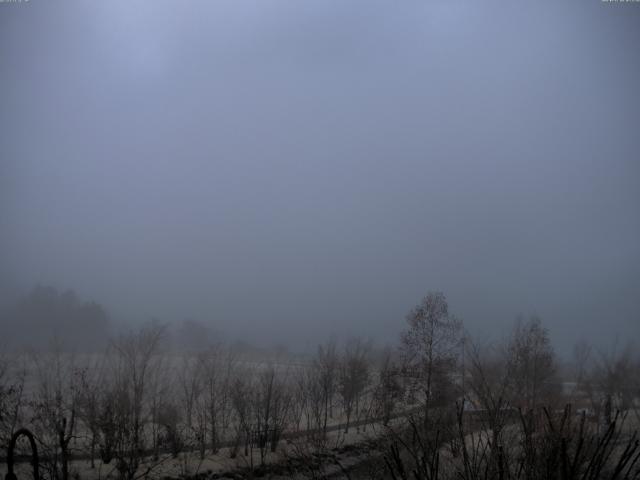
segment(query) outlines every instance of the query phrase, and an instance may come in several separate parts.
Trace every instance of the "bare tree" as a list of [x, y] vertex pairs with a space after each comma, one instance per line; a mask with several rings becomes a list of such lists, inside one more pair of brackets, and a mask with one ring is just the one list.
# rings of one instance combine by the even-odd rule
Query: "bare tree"
[[[151, 437], [151, 446], [153, 453], [153, 459], [157, 461], [160, 455], [161, 437], [167, 433], [162, 431], [167, 429], [162, 426], [159, 418], [165, 406], [166, 401], [170, 400], [175, 393], [175, 379], [171, 366], [170, 359], [165, 355], [160, 354], [158, 345], [158, 351], [153, 355], [150, 367], [147, 371], [145, 384], [145, 401], [147, 409], [147, 417], [148, 430]], [[160, 328], [162, 337], [159, 341], [164, 341], [165, 328], [158, 325], [154, 328]]]
[[92, 362], [80, 377], [80, 392], [78, 402], [78, 417], [81, 421], [89, 435], [89, 445], [90, 465], [92, 469], [95, 468], [96, 449], [99, 444], [102, 430], [101, 420], [106, 403], [104, 398], [105, 394], [104, 387], [106, 371], [105, 372], [104, 356], [100, 355], [93, 363]]
[[[221, 439], [225, 439], [230, 422], [232, 410], [231, 392], [235, 371], [238, 363], [237, 356], [233, 350], [216, 345], [201, 353], [198, 358], [203, 386], [203, 409], [200, 414], [201, 418], [206, 419], [209, 434], [212, 453], [217, 453]], [[204, 442], [206, 434], [203, 434]]]
[[422, 300], [407, 316], [408, 329], [403, 334], [401, 348], [406, 374], [414, 379], [414, 388], [422, 393], [422, 401], [424, 408], [424, 416], [425, 426], [428, 422], [430, 409], [438, 398], [443, 399], [452, 388], [452, 375], [455, 371], [459, 355], [459, 348], [461, 340], [461, 322], [454, 317], [450, 315], [447, 300], [442, 292], [430, 292]]
[[306, 402], [305, 414], [306, 420], [307, 437], [316, 437], [323, 440], [326, 432], [325, 414], [327, 410], [326, 405], [326, 391], [323, 387], [323, 382], [320, 369], [315, 366], [305, 371], [305, 385], [304, 389]]
[[345, 344], [344, 352], [340, 362], [339, 375], [339, 382], [338, 386], [343, 408], [346, 418], [345, 433], [349, 433], [348, 432], [353, 413], [357, 416], [359, 413], [361, 398], [370, 380], [370, 373], [369, 369], [370, 361], [369, 354], [371, 344], [360, 339], [352, 339]]
[[589, 363], [592, 356], [592, 347], [584, 341], [582, 341], [575, 344], [573, 349], [572, 356], [573, 375], [577, 389], [581, 386], [588, 376]]
[[632, 343], [628, 343], [624, 348], [619, 349], [617, 343], [608, 351], [600, 351], [598, 355], [593, 357], [592, 365], [583, 383], [583, 387], [590, 397], [596, 415], [600, 416], [603, 406], [607, 405], [610, 407], [605, 409], [604, 421], [605, 425], [611, 422], [611, 416], [614, 409], [625, 411], [631, 410], [640, 421], [640, 405], [637, 404], [640, 391], [638, 387], [638, 380], [640, 373], [640, 357], [636, 356], [634, 347]]
[[184, 441], [187, 445], [191, 446], [197, 442], [198, 438], [203, 433], [199, 430], [203, 427], [196, 422], [198, 401], [203, 395], [204, 385], [202, 371], [202, 364], [199, 359], [190, 354], [186, 354], [182, 356], [181, 367], [178, 372], [177, 377], [178, 396], [179, 401], [177, 403], [182, 411], [184, 427], [184, 436], [177, 431], [175, 435], [182, 437], [181, 442]]
[[319, 393], [322, 406], [322, 428], [323, 436], [326, 432], [328, 423], [328, 418], [332, 416], [333, 402], [337, 384], [339, 362], [335, 340], [331, 339], [323, 345], [319, 345], [317, 353], [313, 363], [313, 368], [316, 374], [312, 377], [318, 384], [312, 387]]
[[509, 421], [513, 419], [513, 411], [510, 403], [512, 386], [514, 380], [510, 375], [508, 363], [504, 350], [491, 346], [483, 348], [468, 340], [466, 354], [469, 376], [466, 384], [468, 388], [468, 399], [472, 405], [476, 407], [478, 414], [478, 419], [481, 423], [484, 430], [490, 434], [487, 449], [488, 454], [487, 467], [494, 475], [498, 475], [499, 463], [498, 454], [503, 445], [503, 432]]
[[275, 452], [280, 436], [286, 425], [291, 402], [291, 394], [287, 380], [288, 380], [286, 371], [279, 375], [274, 365], [272, 363], [258, 373], [253, 393], [253, 406], [252, 411], [254, 421], [252, 427], [252, 432], [260, 450], [261, 462], [263, 464], [268, 444], [271, 451]]
[[115, 354], [111, 382], [111, 393], [113, 404], [113, 409], [107, 425], [115, 431], [115, 455], [118, 461], [117, 467], [121, 478], [129, 480], [135, 479], [141, 463], [144, 444], [144, 427], [150, 418], [151, 406], [154, 402], [149, 389], [149, 378], [153, 376], [151, 372], [162, 364], [159, 356], [160, 344], [164, 334], [164, 327], [154, 324], [143, 327], [137, 332], [121, 336], [113, 345]]
[[[184, 439], [185, 435], [182, 429], [183, 423], [183, 410], [179, 408], [179, 404], [170, 398], [163, 401], [160, 405], [157, 418], [157, 422], [163, 429], [162, 443], [167, 446], [172, 457], [176, 459], [185, 446]], [[189, 428], [185, 426], [185, 429]]]
[[22, 363], [23, 358], [18, 358], [11, 360], [3, 351], [0, 355], [0, 449], [5, 451], [13, 434], [18, 427], [23, 418], [23, 406], [25, 402], [24, 395], [26, 375], [26, 368]]
[[231, 402], [235, 415], [235, 438], [233, 446], [230, 452], [232, 459], [236, 456], [240, 446], [244, 443], [244, 456], [248, 455], [249, 453], [251, 406], [250, 396], [251, 390], [251, 379], [247, 372], [243, 372], [235, 377], [231, 385], [230, 396]]
[[302, 421], [305, 417], [305, 414], [308, 410], [308, 385], [307, 378], [308, 376], [306, 367], [294, 370], [293, 375], [293, 388], [291, 408], [291, 416], [296, 432], [300, 431]]
[[69, 480], [70, 443], [76, 434], [76, 428], [82, 384], [87, 372], [76, 367], [74, 355], [65, 354], [54, 345], [52, 352], [43, 354], [34, 355], [33, 360], [37, 374], [37, 389], [31, 401], [34, 415], [34, 425], [39, 439], [44, 450], [47, 469], [51, 479]]
[[377, 372], [377, 383], [375, 389], [374, 396], [376, 413], [382, 417], [383, 426], [388, 426], [396, 406], [402, 395], [402, 388], [398, 379], [398, 367], [393, 363], [391, 351], [387, 348], [383, 353], [381, 362]]
[[555, 354], [550, 342], [548, 330], [542, 326], [541, 320], [537, 316], [533, 316], [528, 321], [518, 320], [514, 329], [508, 345], [508, 361], [509, 375], [513, 379], [512, 388], [515, 404], [526, 410], [535, 410], [541, 401], [549, 402], [558, 389], [554, 378], [556, 371]]

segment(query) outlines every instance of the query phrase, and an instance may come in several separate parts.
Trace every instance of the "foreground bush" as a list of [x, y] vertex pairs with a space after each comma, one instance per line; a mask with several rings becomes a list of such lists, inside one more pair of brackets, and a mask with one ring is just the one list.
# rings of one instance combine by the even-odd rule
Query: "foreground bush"
[[459, 405], [455, 422], [438, 425], [436, 431], [426, 431], [419, 420], [411, 419], [403, 432], [394, 436], [384, 460], [392, 479], [434, 480], [439, 479], [487, 480], [604, 479], [640, 479], [640, 447], [637, 431], [632, 433], [625, 429], [625, 417], [618, 412], [608, 425], [600, 428], [589, 422], [585, 415], [574, 415], [569, 405], [562, 412], [554, 412], [546, 408], [525, 413], [519, 411], [512, 414], [512, 420], [497, 437], [490, 431], [482, 427], [483, 421], [480, 414], [470, 415]]

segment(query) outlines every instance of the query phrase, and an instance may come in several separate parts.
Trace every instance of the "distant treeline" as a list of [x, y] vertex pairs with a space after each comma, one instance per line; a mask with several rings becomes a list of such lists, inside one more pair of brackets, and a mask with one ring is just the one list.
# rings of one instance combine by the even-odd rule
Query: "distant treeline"
[[[122, 328], [121, 322], [113, 321], [105, 307], [96, 301], [81, 299], [72, 289], [60, 290], [54, 287], [38, 285], [26, 294], [0, 307], [0, 347], [4, 350], [55, 350], [90, 353], [101, 352], [115, 336], [130, 328]], [[151, 323], [162, 323], [165, 327], [165, 341], [177, 350], [196, 351], [205, 349], [213, 343], [220, 342], [223, 336], [206, 323], [195, 319], [188, 318], [179, 321], [163, 322], [151, 319]], [[238, 339], [236, 347], [238, 351], [261, 355], [269, 352]], [[285, 354], [286, 347], [280, 346], [274, 348]]]
[[47, 348], [53, 341], [63, 348], [72, 346], [77, 350], [94, 350], [104, 347], [111, 333], [111, 323], [106, 310], [99, 304], [93, 301], [83, 301], [71, 290], [61, 292], [52, 287], [39, 285], [22, 298], [3, 308], [0, 314], [0, 326], [2, 330], [2, 343], [4, 348]]

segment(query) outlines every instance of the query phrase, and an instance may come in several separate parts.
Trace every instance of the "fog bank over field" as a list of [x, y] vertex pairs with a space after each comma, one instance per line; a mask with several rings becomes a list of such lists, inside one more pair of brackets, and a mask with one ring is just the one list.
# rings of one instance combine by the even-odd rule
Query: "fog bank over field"
[[640, 59], [640, 7], [596, 1], [470, 2], [443, 0], [421, 2], [343, 1], [96, 1], [0, 3], [0, 303], [11, 304], [38, 285], [75, 290], [80, 300], [68, 298], [71, 311], [90, 308], [97, 324], [134, 325], [153, 317], [163, 321], [198, 320], [226, 337], [261, 344], [314, 345], [330, 335], [369, 335], [379, 343], [395, 343], [408, 310], [429, 290], [445, 291], [452, 312], [476, 335], [497, 338], [519, 313], [540, 315], [561, 352], [581, 337], [608, 347], [617, 334], [621, 340], [640, 338]]

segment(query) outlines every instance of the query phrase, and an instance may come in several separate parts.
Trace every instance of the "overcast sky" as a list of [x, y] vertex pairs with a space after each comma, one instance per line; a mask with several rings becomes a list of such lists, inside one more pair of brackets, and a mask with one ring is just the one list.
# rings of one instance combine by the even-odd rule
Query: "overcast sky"
[[540, 314], [561, 350], [581, 338], [597, 342], [640, 338], [640, 3], [604, 3], [599, 0], [537, 1], [368, 0], [90, 1], [32, 0], [20, 3], [0, 3], [0, 175], [1, 286], [7, 296], [43, 284], [75, 289], [81, 297], [99, 301], [120, 321], [195, 319], [207, 321], [228, 335], [256, 342], [313, 343], [332, 333], [370, 335], [382, 343], [396, 341], [407, 311], [429, 290], [444, 290], [452, 309], [478, 336], [499, 337], [518, 314]]

